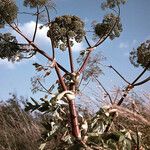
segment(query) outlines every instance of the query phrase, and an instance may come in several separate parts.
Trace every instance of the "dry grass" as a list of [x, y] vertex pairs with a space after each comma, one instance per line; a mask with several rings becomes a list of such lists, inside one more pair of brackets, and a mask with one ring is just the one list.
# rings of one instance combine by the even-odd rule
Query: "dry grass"
[[37, 123], [30, 114], [27, 113], [22, 109], [17, 101], [15, 96], [12, 96], [14, 97], [7, 102], [2, 102], [0, 105], [0, 150], [37, 150], [39, 145], [40, 134], [40, 128]]

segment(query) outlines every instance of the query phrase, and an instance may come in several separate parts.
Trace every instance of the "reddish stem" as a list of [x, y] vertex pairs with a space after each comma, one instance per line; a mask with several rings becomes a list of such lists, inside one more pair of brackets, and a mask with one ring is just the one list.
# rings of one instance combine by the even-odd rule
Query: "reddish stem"
[[70, 114], [71, 119], [72, 131], [72, 135], [76, 138], [80, 140], [81, 139], [81, 135], [79, 127], [78, 118], [78, 117], [75, 105], [75, 101], [73, 100], [69, 100], [69, 104]]
[[90, 48], [88, 49], [89, 51], [83, 63], [78, 72], [79, 75], [83, 72], [86, 66], [89, 59], [90, 55], [94, 48]]
[[[80, 139], [81, 135], [78, 123], [78, 119], [76, 109], [74, 100], [69, 100], [70, 115], [71, 119], [70, 117], [71, 121], [72, 129], [72, 134], [75, 138]], [[30, 40], [23, 34], [12, 25], [8, 23], [10, 26], [11, 27], [19, 34], [34, 48], [35, 48], [34, 51], [39, 53], [48, 59], [48, 60], [53, 61], [53, 57], [52, 59], [47, 53], [42, 50], [38, 48], [39, 47], [35, 45], [35, 43]], [[61, 76], [59, 68], [65, 72], [65, 73], [69, 73], [66, 69], [61, 66], [60, 64], [56, 63], [55, 65], [55, 69], [58, 76], [60, 82], [64, 90], [64, 91], [68, 89], [67, 88], [64, 82], [62, 77]]]
[[[75, 100], [70, 100], [68, 97], [69, 105], [70, 117], [72, 129], [72, 134], [75, 138], [80, 139], [81, 137], [80, 129], [79, 128], [78, 117], [75, 104]], [[60, 83], [62, 86], [64, 91], [68, 90], [67, 89], [67, 88], [64, 82], [63, 77], [61, 77], [60, 71], [56, 63], [55, 69], [59, 79]]]
[[[53, 61], [53, 57], [52, 59], [47, 53], [42, 50], [38, 48], [39, 47], [35, 45], [35, 43], [30, 40], [23, 34], [21, 33], [23, 32], [21, 32], [14, 27], [13, 25], [9, 24], [12, 28], [26, 40], [34, 49], [32, 50], [39, 53], [48, 59], [48, 60]], [[66, 73], [69, 73], [67, 70], [58, 63], [56, 61], [56, 63], [60, 69]]]
[[67, 88], [65, 84], [62, 76], [61, 75], [59, 68], [57, 64], [55, 64], [55, 68], [58, 78], [63, 89], [65, 92], [67, 89]]

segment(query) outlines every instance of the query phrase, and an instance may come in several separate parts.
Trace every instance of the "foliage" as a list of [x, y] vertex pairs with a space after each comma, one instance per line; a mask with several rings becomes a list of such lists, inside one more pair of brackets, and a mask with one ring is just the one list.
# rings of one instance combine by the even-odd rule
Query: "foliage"
[[[92, 77], [96, 78], [100, 77], [98, 76], [104, 73], [103, 72], [100, 66], [101, 64], [106, 58], [100, 53], [98, 55], [98, 53], [90, 56], [89, 61], [88, 61], [86, 69], [83, 71], [83, 80], [87, 81], [89, 79]], [[84, 50], [80, 51], [80, 54], [78, 58], [77, 59], [77, 63], [81, 65], [81, 64], [85, 58], [85, 57], [88, 52], [88, 50]]]
[[0, 58], [4, 59], [7, 58], [9, 59], [7, 60], [13, 60], [11, 61], [15, 60], [15, 57], [19, 54], [20, 50], [20, 47], [16, 44], [18, 43], [16, 38], [9, 33], [6, 33], [2, 34], [1, 32], [0, 37]]
[[62, 50], [65, 50], [67, 46], [67, 38], [72, 39], [71, 41], [70, 39], [71, 45], [72, 47], [73, 43], [73, 39], [74, 40], [79, 43], [82, 41], [83, 37], [85, 34], [84, 28], [84, 24], [82, 20], [79, 17], [75, 16], [67, 15], [63, 15], [65, 16], [56, 17], [54, 21], [52, 21], [49, 27], [49, 32], [48, 30], [47, 36], [51, 38], [53, 42], [54, 46], [54, 47], [58, 47]]
[[[95, 33], [95, 36], [97, 36], [101, 38], [103, 37], [111, 31], [111, 32], [109, 36], [109, 37], [112, 41], [115, 37], [119, 37], [121, 32], [122, 32], [123, 28], [122, 30], [122, 25], [120, 21], [120, 19], [117, 15], [116, 17], [113, 13], [109, 14], [108, 13], [105, 17], [104, 15], [104, 18], [102, 22], [103, 23], [98, 23], [94, 22], [93, 24], [93, 28]], [[115, 24], [116, 24], [114, 28], [111, 30], [111, 29], [114, 25]]]
[[33, 49], [27, 44], [22, 44], [18, 43], [18, 42], [15, 36], [11, 36], [13, 35], [10, 33], [3, 33], [5, 34], [0, 33], [0, 58], [3, 59], [8, 59], [8, 61], [10, 61], [14, 62], [19, 61], [23, 58], [25, 58], [26, 55], [32, 55], [35, 53], [31, 50]]
[[[41, 139], [45, 143], [45, 140], [50, 141], [46, 143], [44, 150], [48, 150], [50, 146], [53, 149], [67, 149], [80, 148], [85, 149], [79, 144], [73, 144], [72, 141], [74, 141], [72, 136], [69, 133], [68, 129], [65, 125], [69, 122], [67, 115], [65, 115], [66, 111], [63, 111], [58, 108], [53, 110], [54, 113], [48, 113], [44, 115], [44, 117], [40, 114], [36, 115], [36, 118], [31, 116], [31, 114], [25, 112], [18, 101], [25, 103], [25, 99], [21, 97], [17, 98], [14, 94], [7, 102], [1, 102], [0, 107], [1, 121], [0, 128], [1, 126], [0, 139], [0, 149], [14, 149], [18, 150], [20, 149], [24, 150], [29, 149], [37, 149]], [[138, 134], [140, 142], [140, 147], [144, 146], [145, 148], [149, 149], [149, 126], [141, 124], [139, 120], [135, 123], [130, 117], [126, 117], [118, 114], [119, 115], [117, 119], [114, 123], [112, 130], [108, 133], [104, 133], [104, 130], [107, 124], [110, 120], [109, 116], [113, 109], [110, 109], [110, 107], [102, 107], [97, 113], [93, 114], [87, 114], [87, 110], [80, 109], [80, 113], [84, 114], [80, 117], [80, 125], [82, 130], [82, 134], [83, 140], [85, 140], [90, 147], [95, 150], [96, 148], [106, 150], [126, 149], [125, 150], [135, 149], [137, 144], [137, 133], [136, 128], [138, 125]], [[139, 113], [149, 119], [149, 108], [136, 96], [133, 97], [136, 98], [136, 104], [138, 105]], [[131, 104], [130, 102], [125, 106], [129, 109], [131, 109]], [[59, 115], [63, 117], [57, 120]], [[88, 128], [86, 128], [86, 121], [88, 124]], [[42, 132], [42, 139], [39, 138]], [[44, 133], [42, 128], [45, 128]], [[40, 124], [41, 121], [42, 127]]]
[[97, 23], [94, 27], [95, 34], [100, 37], [102, 37], [108, 33], [110, 29], [111, 26], [109, 24], [101, 23]]
[[[140, 65], [143, 67], [147, 67], [147, 66], [150, 62], [150, 40], [147, 40], [147, 41], [141, 44], [136, 50], [134, 48], [133, 51], [130, 52], [130, 61], [134, 66], [138, 67]], [[150, 69], [150, 66], [149, 67]]]
[[[136, 125], [134, 121], [130, 116], [126, 117], [126, 112], [119, 113], [118, 119], [121, 121], [116, 120], [113, 126], [114, 126], [111, 132], [106, 133], [104, 132], [107, 125], [110, 122], [111, 118], [111, 112], [116, 111], [116, 107], [112, 108], [108, 106], [105, 107], [103, 107], [93, 115], [91, 114], [87, 115], [89, 116], [87, 119], [86, 114], [86, 110], [82, 109], [80, 109], [80, 113], [84, 115], [79, 116], [81, 130], [82, 136], [83, 141], [89, 146], [94, 149], [96, 148], [99, 149], [115, 150], [120, 149], [130, 150], [136, 147], [138, 138], [141, 142], [140, 147], [142, 147], [142, 143], [143, 143], [142, 137], [145, 135], [138, 131], [138, 137], [137, 136]], [[43, 139], [47, 144], [55, 137], [57, 140], [61, 134], [61, 147], [63, 147], [67, 149], [70, 148], [70, 149], [77, 148], [83, 148], [82, 145], [78, 144], [79, 143], [74, 144], [74, 139], [70, 134], [68, 128], [69, 124], [69, 120], [67, 120], [67, 109], [68, 109], [66, 104], [54, 103], [44, 100], [44, 104], [43, 102], [42, 105], [39, 105], [38, 109], [42, 112], [48, 113], [50, 119], [47, 123], [43, 124], [45, 128], [46, 129], [44, 134], [43, 135]], [[32, 110], [32, 111], [35, 110], [35, 106], [38, 106], [37, 104], [31, 106], [28, 102], [28, 106], [25, 107]], [[141, 112], [147, 114], [149, 113], [142, 111], [146, 108], [144, 107], [142, 103], [138, 105], [144, 108]], [[140, 125], [140, 120], [137, 120], [137, 124], [141, 126], [142, 128], [143, 124]], [[49, 106], [49, 109], [44, 108], [46, 105]], [[147, 128], [149, 128], [149, 125], [143, 125]], [[145, 147], [146, 147], [150, 146], [146, 144]], [[57, 144], [57, 148], [59, 149], [59, 147]], [[139, 130], [142, 131], [144, 134], [143, 130]], [[133, 127], [134, 124], [134, 129]]]
[[111, 9], [115, 8], [116, 6], [121, 4], [125, 4], [126, 0], [106, 0], [106, 2], [104, 2], [101, 4], [101, 8], [104, 9], [108, 8]]
[[0, 12], [0, 28], [3, 28], [6, 23], [12, 23], [14, 20], [15, 18], [16, 20], [17, 14], [18, 9], [14, 0], [0, 0], [0, 9], [1, 7]]
[[30, 8], [34, 8], [38, 6], [41, 7], [45, 6], [53, 1], [49, 0], [24, 0], [24, 6], [28, 7], [29, 5]]

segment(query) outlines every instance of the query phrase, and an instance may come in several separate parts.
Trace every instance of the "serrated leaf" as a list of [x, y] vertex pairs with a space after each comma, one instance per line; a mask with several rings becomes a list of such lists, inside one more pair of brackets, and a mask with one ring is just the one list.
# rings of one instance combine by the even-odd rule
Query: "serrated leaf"
[[[40, 107], [40, 106], [31, 96], [31, 100], [35, 103], [33, 104], [29, 102], [27, 102], [25, 107], [25, 111], [30, 111], [31, 109], [32, 112]], [[34, 104], [35, 104], [35, 105], [34, 106]]]
[[37, 105], [38, 105], [37, 101], [31, 97], [30, 97], [33, 102]]

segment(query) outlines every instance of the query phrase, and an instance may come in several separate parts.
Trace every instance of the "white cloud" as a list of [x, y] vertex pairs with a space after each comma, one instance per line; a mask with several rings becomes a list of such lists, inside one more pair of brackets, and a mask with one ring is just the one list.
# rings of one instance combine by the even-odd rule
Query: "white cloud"
[[16, 67], [16, 66], [24, 64], [27, 64], [29, 62], [33, 62], [37, 61], [37, 60], [36, 56], [34, 56], [30, 59], [24, 59], [18, 62], [14, 62], [14, 63], [11, 62], [6, 59], [0, 59], [0, 67], [3, 67], [9, 69], [15, 69]]
[[[44, 45], [49, 43], [49, 38], [47, 36], [48, 27], [45, 27], [45, 25], [42, 29], [38, 28], [43, 24], [38, 24], [36, 39], [35, 43], [36, 43]], [[33, 21], [32, 21], [22, 24], [19, 25], [19, 29], [23, 32], [21, 33], [25, 34], [28, 38], [32, 39], [32, 35], [33, 36], [36, 23]], [[12, 31], [13, 35], [15, 35], [17, 38], [19, 42], [23, 42], [25, 41], [23, 37], [22, 37], [17, 33], [14, 31]]]
[[72, 50], [73, 48], [73, 52], [78, 52], [85, 49], [84, 44], [82, 43], [78, 43], [74, 41], [74, 44]]
[[119, 48], [124, 49], [129, 47], [129, 45], [127, 43], [123, 42], [122, 41], [119, 45]]
[[[45, 26], [41, 29], [38, 28], [43, 24], [38, 24], [38, 26], [36, 38], [35, 43], [39, 44], [38, 45], [38, 46], [42, 46], [40, 47], [48, 45], [49, 47], [50, 41], [50, 40], [47, 36], [48, 27], [45, 27]], [[35, 24], [37, 24], [33, 21], [32, 21], [22, 24], [19, 25], [19, 28], [22, 32], [23, 33], [29, 38], [32, 39], [33, 34], [34, 32]], [[74, 41], [73, 51], [76, 52], [80, 51], [84, 49], [83, 43], [77, 43]], [[19, 34], [14, 31], [12, 31], [13, 35], [15, 35], [16, 36], [18, 41], [21, 42], [25, 42], [24, 38], [19, 35]]]

